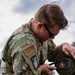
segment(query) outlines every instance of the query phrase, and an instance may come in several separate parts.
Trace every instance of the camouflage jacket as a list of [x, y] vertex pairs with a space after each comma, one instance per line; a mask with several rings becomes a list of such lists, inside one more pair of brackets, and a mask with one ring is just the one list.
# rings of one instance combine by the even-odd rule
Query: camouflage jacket
[[48, 61], [54, 61], [57, 54], [55, 50], [56, 47], [52, 40], [49, 39], [49, 40], [43, 43], [38, 39], [32, 30], [32, 29], [31, 25], [32, 27], [31, 20], [30, 22], [24, 25], [23, 25], [15, 31], [14, 32], [10, 37], [7, 42], [3, 50], [2, 55], [3, 62], [5, 63], [3, 67], [2, 65], [2, 73], [5, 75], [41, 75], [41, 74], [37, 69], [42, 63], [43, 65], [46, 59], [50, 60]]

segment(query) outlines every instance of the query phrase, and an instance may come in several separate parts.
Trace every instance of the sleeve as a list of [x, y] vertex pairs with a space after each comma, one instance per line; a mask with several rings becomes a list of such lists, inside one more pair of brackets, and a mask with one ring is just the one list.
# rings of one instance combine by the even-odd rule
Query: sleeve
[[36, 69], [36, 74], [34, 74], [32, 70], [29, 65], [24, 58], [24, 56], [23, 58], [21, 53], [16, 53], [14, 58], [13, 67], [14, 75], [24, 75], [22, 74], [26, 75], [41, 75], [41, 73], [37, 70]]
[[13, 70], [15, 75], [24, 74], [29, 70], [28, 67], [28, 66], [26, 62], [22, 56], [20, 52], [19, 52], [15, 53], [15, 54], [13, 58]]
[[[35, 70], [36, 73], [34, 74], [30, 66], [30, 64], [28, 64], [26, 58], [24, 58], [23, 54], [22, 56], [23, 51], [29, 47], [34, 43], [32, 39], [27, 37], [23, 37], [17, 40], [16, 41], [14, 44], [12, 44], [10, 48], [11, 48], [11, 52], [12, 62], [13, 66], [11, 67], [13, 67], [14, 75], [23, 75], [21, 74], [28, 75], [41, 75], [41, 73], [39, 71]], [[18, 37], [18, 36], [17, 35], [17, 37]], [[13, 43], [13, 40], [12, 41]]]
[[48, 48], [47, 57], [49, 61], [53, 61], [57, 58], [56, 57], [59, 53], [58, 47], [56, 45], [53, 41], [54, 40], [49, 40], [48, 43]]

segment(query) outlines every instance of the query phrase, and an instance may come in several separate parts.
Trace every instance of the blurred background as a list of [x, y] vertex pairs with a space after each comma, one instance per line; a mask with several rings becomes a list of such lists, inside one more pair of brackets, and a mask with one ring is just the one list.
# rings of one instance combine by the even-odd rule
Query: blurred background
[[67, 42], [71, 44], [73, 42], [75, 42], [75, 34], [74, 36], [75, 32], [75, 28], [74, 30], [75, 26], [75, 7], [74, 9], [75, 5], [75, 0], [0, 0], [0, 36], [1, 34], [0, 39], [0, 61], [1, 59], [1, 53], [4, 46], [8, 38], [12, 33], [12, 32], [23, 24], [27, 23], [34, 15], [37, 10], [43, 5], [54, 1], [56, 3], [60, 5], [63, 10], [63, 11], [65, 15], [68, 20], [69, 27], [65, 30], [61, 30], [59, 34], [55, 37], [54, 42], [58, 45], [62, 43], [63, 42]]

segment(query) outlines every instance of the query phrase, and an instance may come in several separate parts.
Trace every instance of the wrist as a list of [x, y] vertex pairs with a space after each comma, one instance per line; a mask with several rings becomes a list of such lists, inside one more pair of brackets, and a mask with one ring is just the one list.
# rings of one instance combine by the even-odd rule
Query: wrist
[[42, 69], [39, 65], [38, 70], [38, 71], [42, 73]]

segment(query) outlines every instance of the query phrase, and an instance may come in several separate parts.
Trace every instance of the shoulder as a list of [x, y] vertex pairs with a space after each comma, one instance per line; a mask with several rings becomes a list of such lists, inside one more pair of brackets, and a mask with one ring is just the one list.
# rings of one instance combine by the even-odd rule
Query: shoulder
[[10, 48], [12, 51], [12, 55], [16, 52], [22, 52], [24, 50], [28, 51], [27, 50], [27, 49], [34, 48], [33, 46], [35, 45], [35, 41], [34, 37], [29, 34], [23, 33], [21, 34], [19, 34], [13, 37], [13, 38], [10, 42]]
[[35, 41], [34, 37], [27, 33], [20, 33], [22, 34], [18, 34], [14, 36], [10, 42], [11, 46], [14, 47], [18, 47], [18, 46], [23, 48], [24, 47], [28, 46], [35, 43]]
[[28, 28], [28, 24], [27, 23], [23, 25], [14, 31], [12, 35], [14, 35], [14, 36], [10, 42], [10, 45], [14, 47], [14, 45], [17, 46], [19, 46], [23, 44], [26, 46], [32, 43], [34, 43], [35, 39], [29, 27]]

